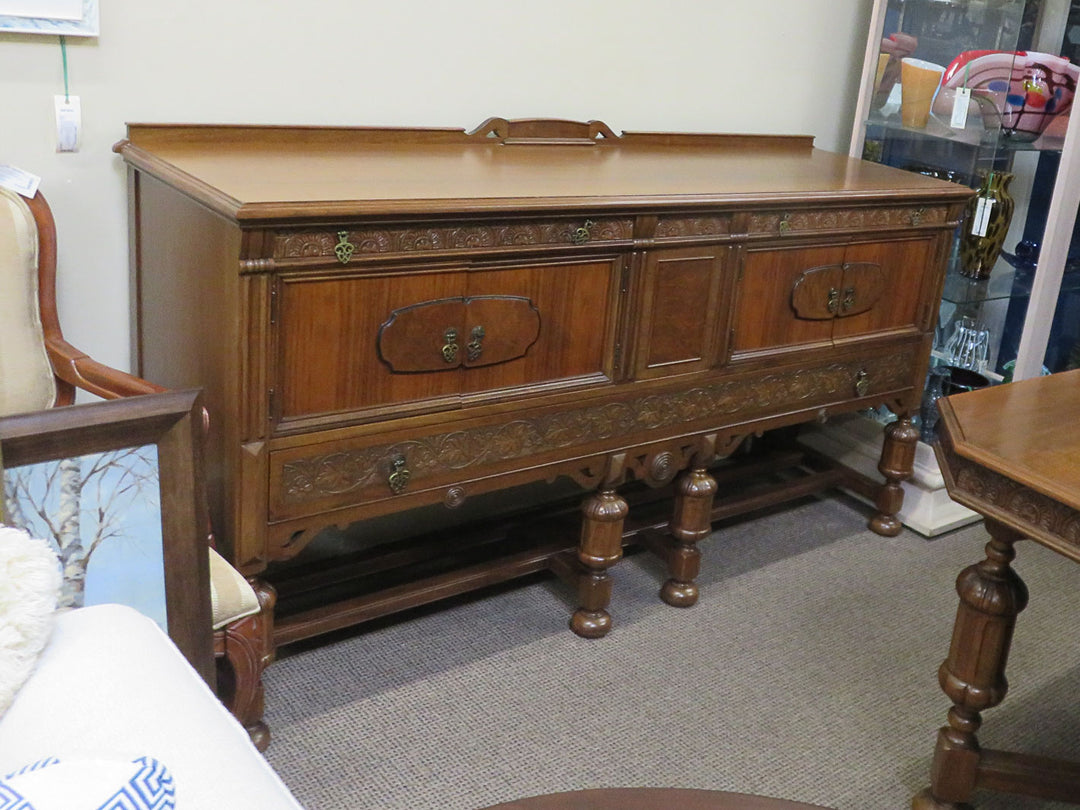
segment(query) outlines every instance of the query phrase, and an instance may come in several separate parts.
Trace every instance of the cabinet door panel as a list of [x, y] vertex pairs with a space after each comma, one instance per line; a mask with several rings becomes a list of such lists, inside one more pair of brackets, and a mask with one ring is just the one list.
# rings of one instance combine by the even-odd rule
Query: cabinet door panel
[[807, 269], [796, 278], [791, 297], [792, 307], [797, 318], [805, 320], [832, 320], [841, 307], [841, 294], [842, 268], [835, 264], [826, 266]]
[[460, 366], [463, 358], [462, 345], [462, 325], [465, 320], [465, 300], [459, 297], [417, 303], [394, 311], [380, 327], [377, 339], [377, 349], [379, 356], [394, 373], [413, 373], [442, 371]]
[[[456, 365], [443, 364], [442, 351], [446, 329], [461, 323], [463, 306], [460, 295], [464, 274], [458, 272], [426, 272], [402, 274], [377, 274], [347, 277], [286, 277], [280, 281], [277, 326], [279, 368], [275, 382], [282, 419], [288, 419], [459, 395], [460, 383]], [[396, 373], [378, 354], [378, 337], [381, 328], [396, 312], [423, 302], [455, 298], [459, 303], [432, 313], [434, 319], [419, 319], [398, 344], [416, 356], [425, 355], [433, 366], [446, 365], [446, 370], [423, 373]]]
[[487, 295], [467, 299], [464, 315], [463, 338], [465, 349], [462, 359], [463, 366], [473, 368], [504, 363], [524, 357], [539, 337], [541, 321], [540, 313], [535, 302], [527, 297]]
[[[734, 326], [733, 355], [776, 349], [830, 345], [833, 326], [832, 318], [800, 317], [794, 308], [793, 297], [798, 286], [809, 283], [824, 299], [831, 288], [839, 289], [842, 278], [843, 248], [835, 246], [751, 249], [743, 257], [740, 278], [738, 282]], [[808, 270], [820, 270], [809, 276], [810, 282], [806, 282]]]
[[643, 296], [636, 340], [635, 377], [641, 379], [708, 369], [716, 363], [720, 324], [726, 318], [730, 286], [725, 287], [723, 275], [725, 248], [703, 247], [651, 251], [646, 257], [642, 284]]
[[[875, 333], [918, 332], [919, 309], [927, 293], [923, 288], [927, 282], [927, 270], [930, 266], [934, 240], [931, 236], [901, 240], [850, 245], [845, 255], [846, 269], [842, 289], [853, 292], [855, 304], [841, 313], [835, 322], [834, 339], [838, 341], [870, 336]], [[858, 311], [868, 303], [872, 304], [862, 312]]]
[[513, 296], [529, 301], [539, 320], [538, 334], [524, 355], [504, 362], [462, 368], [463, 392], [469, 393], [592, 378], [594, 382], [609, 382], [621, 259], [485, 268], [468, 272], [466, 338], [476, 326], [483, 326], [485, 350], [499, 351], [500, 335], [520, 335], [530, 328], [526, 309], [516, 310], [523, 319], [509, 318], [509, 311], [497, 305], [494, 296]]
[[530, 299], [514, 296], [481, 296], [471, 299], [460, 297], [421, 302], [394, 311], [380, 329], [377, 340], [378, 354], [394, 373], [416, 373], [444, 371], [462, 366], [473, 367], [500, 363], [522, 357], [536, 340], [539, 332], [539, 314]]

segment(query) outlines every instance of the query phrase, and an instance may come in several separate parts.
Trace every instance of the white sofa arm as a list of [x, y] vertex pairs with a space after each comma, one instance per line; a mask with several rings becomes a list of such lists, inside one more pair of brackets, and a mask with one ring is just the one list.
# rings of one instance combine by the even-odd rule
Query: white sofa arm
[[102, 605], [61, 613], [36, 668], [0, 721], [0, 777], [38, 760], [148, 756], [160, 761], [173, 775], [178, 806], [190, 810], [230, 808], [258, 808], [262, 810], [303, 810], [251, 742], [246, 731], [225, 709], [163, 631], [156, 624], [133, 609], [118, 605]]

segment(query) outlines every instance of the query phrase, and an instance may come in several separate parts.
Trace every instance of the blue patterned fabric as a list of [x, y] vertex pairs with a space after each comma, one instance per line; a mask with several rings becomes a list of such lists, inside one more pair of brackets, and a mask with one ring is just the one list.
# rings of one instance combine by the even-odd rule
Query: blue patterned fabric
[[128, 760], [106, 760], [45, 758], [4, 776], [0, 783], [0, 810], [173, 810], [175, 806], [175, 793], [172, 775], [161, 763], [151, 757], [143, 756]]

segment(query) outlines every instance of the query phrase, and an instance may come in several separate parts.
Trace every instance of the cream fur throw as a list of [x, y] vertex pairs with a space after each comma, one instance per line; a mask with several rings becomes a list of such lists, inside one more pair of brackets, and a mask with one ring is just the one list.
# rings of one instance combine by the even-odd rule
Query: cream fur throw
[[44, 540], [32, 538], [26, 531], [0, 525], [0, 716], [5, 712], [19, 689], [29, 676], [48, 639], [61, 585], [61, 572], [58, 557]]

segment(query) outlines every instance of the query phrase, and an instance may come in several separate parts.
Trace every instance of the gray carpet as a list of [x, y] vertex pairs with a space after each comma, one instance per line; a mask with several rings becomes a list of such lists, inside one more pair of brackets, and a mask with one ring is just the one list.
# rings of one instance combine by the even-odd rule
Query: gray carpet
[[[267, 671], [267, 716], [274, 738], [266, 756], [308, 810], [472, 810], [527, 795], [603, 786], [675, 786], [755, 793], [850, 810], [907, 808], [913, 793], [926, 785], [934, 737], [950, 705], [936, 684], [936, 670], [947, 650], [956, 603], [953, 582], [961, 567], [980, 559], [985, 533], [976, 525], [930, 541], [910, 531], [888, 540], [866, 531], [863, 508], [839, 496], [803, 503], [773, 514], [726, 524], [703, 544], [702, 599], [692, 610], [671, 609], [656, 598], [662, 569], [648, 554], [635, 555], [613, 568], [615, 628], [607, 638], [589, 642], [567, 630], [568, 593], [555, 581], [532, 584], [283, 657]], [[1057, 755], [1080, 752], [1080, 709], [1075, 698], [1080, 680], [1080, 655], [1072, 629], [1080, 616], [1079, 567], [1033, 543], [1022, 543], [1015, 567], [1031, 589], [1031, 604], [1020, 617], [1008, 669], [1012, 688], [1003, 705], [986, 713], [983, 744]], [[1065, 806], [980, 793], [979, 810], [1024, 810]]]

